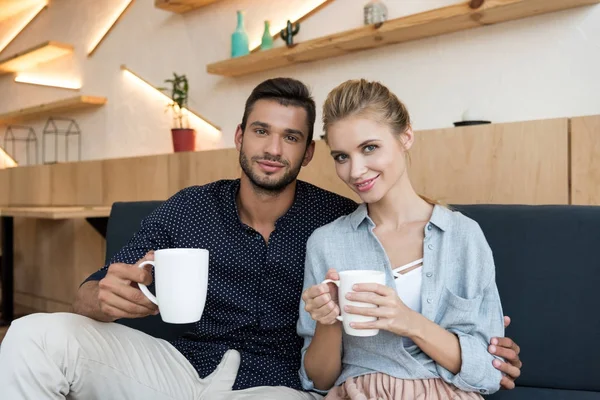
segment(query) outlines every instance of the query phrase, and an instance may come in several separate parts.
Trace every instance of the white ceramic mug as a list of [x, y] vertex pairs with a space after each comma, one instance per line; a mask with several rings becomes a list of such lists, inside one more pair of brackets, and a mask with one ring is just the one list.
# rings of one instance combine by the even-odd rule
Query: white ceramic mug
[[351, 301], [346, 298], [346, 294], [353, 291], [353, 285], [361, 283], [376, 283], [385, 285], [385, 273], [380, 271], [368, 270], [352, 270], [339, 272], [340, 280], [334, 280], [328, 279], [323, 281], [323, 283], [334, 283], [339, 287], [338, 294], [339, 304], [341, 311], [341, 316], [336, 317], [338, 320], [343, 322], [344, 331], [349, 335], [356, 336], [365, 337], [377, 335], [379, 329], [355, 329], [350, 326], [350, 323], [357, 322], [365, 322], [376, 321], [376, 317], [365, 316], [347, 313], [344, 309], [346, 305], [361, 307], [378, 307], [374, 304]]
[[154, 261], [145, 261], [138, 266], [142, 268], [146, 265], [153, 265], [155, 272], [155, 279], [156, 297], [151, 293], [146, 286], [140, 283], [138, 285], [141, 290], [154, 304], [158, 305], [162, 320], [167, 323], [182, 324], [200, 321], [205, 305], [208, 286], [209, 254], [208, 250], [202, 249], [162, 249], [154, 252]]

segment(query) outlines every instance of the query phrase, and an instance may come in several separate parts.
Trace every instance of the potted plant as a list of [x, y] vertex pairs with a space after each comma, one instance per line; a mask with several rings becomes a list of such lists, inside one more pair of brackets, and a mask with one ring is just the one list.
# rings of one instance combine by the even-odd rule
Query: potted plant
[[173, 111], [173, 128], [171, 128], [174, 152], [195, 151], [195, 143], [196, 133], [194, 129], [189, 128], [189, 122], [187, 116], [187, 111], [184, 111], [188, 104], [189, 84], [186, 75], [179, 75], [173, 72], [173, 78], [165, 80], [165, 83], [169, 83], [172, 88], [158, 88], [162, 91], [171, 91], [170, 97], [173, 101], [166, 106]]

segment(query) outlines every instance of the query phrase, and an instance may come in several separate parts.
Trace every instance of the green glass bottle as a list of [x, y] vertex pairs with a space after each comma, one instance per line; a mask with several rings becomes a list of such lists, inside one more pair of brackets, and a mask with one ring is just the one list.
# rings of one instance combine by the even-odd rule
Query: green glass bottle
[[261, 50], [265, 50], [273, 48], [273, 38], [270, 32], [270, 21], [266, 20], [264, 23], [264, 32], [262, 37], [261, 46]]
[[248, 37], [244, 27], [244, 15], [243, 11], [239, 10], [237, 12], [237, 25], [236, 29], [232, 35], [231, 40], [231, 54], [232, 58], [242, 56], [249, 54], [249, 50]]

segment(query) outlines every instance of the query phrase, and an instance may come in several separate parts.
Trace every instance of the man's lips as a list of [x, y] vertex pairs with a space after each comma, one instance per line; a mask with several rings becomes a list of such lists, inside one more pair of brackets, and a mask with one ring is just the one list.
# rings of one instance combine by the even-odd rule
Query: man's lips
[[269, 161], [259, 161], [258, 163], [261, 168], [262, 169], [267, 172], [275, 172], [283, 168], [284, 166], [283, 164], [275, 162]]

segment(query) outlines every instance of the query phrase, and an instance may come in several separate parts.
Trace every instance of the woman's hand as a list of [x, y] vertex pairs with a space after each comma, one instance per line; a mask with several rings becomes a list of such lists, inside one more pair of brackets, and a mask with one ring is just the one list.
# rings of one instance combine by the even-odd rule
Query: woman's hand
[[[336, 285], [332, 283], [322, 283], [313, 286], [305, 290], [301, 297], [305, 303], [305, 309], [311, 316], [313, 320], [324, 325], [332, 325], [337, 321], [336, 317], [340, 315], [340, 309], [338, 305], [338, 289]], [[335, 269], [331, 269], [327, 272], [326, 279], [339, 280], [339, 275]]]
[[353, 285], [354, 292], [347, 293], [346, 298], [349, 300], [377, 305], [379, 307], [374, 308], [351, 306], [346, 306], [345, 310], [347, 313], [374, 317], [379, 318], [372, 322], [350, 323], [351, 327], [358, 329], [383, 329], [401, 336], [412, 337], [416, 328], [417, 320], [415, 317], [415, 312], [403, 303], [394, 289], [381, 284], [371, 283]]

